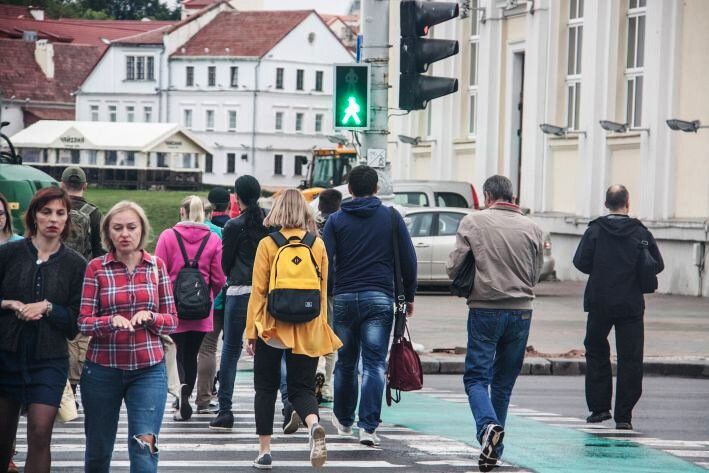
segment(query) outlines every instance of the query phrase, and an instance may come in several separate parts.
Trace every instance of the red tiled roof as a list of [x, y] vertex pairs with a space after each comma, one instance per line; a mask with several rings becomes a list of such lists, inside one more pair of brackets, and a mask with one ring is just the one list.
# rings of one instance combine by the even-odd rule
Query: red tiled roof
[[261, 57], [276, 46], [281, 40], [314, 11], [310, 10], [294, 11], [226, 11], [219, 14], [173, 54], [173, 57], [198, 56], [222, 56]]
[[48, 108], [44, 107], [40, 108], [32, 107], [23, 107], [23, 121], [25, 128], [35, 123], [40, 120], [66, 120], [73, 121], [75, 118], [75, 107], [72, 105], [71, 107], [63, 108]]
[[5, 16], [15, 18], [30, 17], [31, 15], [29, 9], [29, 7], [20, 5], [0, 4], [0, 16]]
[[172, 25], [177, 22], [149, 21], [114, 21], [68, 19], [39, 21], [31, 19], [23, 19], [0, 17], [0, 38], [21, 38], [23, 31], [36, 31], [39, 39], [47, 39], [52, 42], [59, 42], [96, 45], [104, 49], [108, 46], [100, 39], [113, 40], [142, 33], [163, 27]]
[[101, 55], [101, 49], [95, 46], [54, 43], [54, 78], [48, 80], [34, 58], [35, 43], [26, 41], [7, 39], [0, 39], [0, 55], [3, 59], [4, 66], [0, 68], [0, 89], [4, 98], [8, 99], [15, 96], [15, 100], [24, 100], [28, 98], [34, 102], [75, 103], [71, 93], [77, 90], [91, 71]]
[[210, 5], [214, 3], [219, 0], [185, 0], [181, 3], [182, 8], [193, 9], [200, 9]]

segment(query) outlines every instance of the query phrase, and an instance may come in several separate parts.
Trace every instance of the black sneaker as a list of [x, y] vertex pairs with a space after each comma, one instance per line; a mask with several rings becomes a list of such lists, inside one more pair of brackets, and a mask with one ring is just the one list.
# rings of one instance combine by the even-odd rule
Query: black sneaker
[[616, 425], [616, 429], [619, 430], [633, 430], [633, 427], [631, 423], [629, 422], [617, 422]]
[[231, 411], [220, 413], [209, 423], [209, 429], [214, 430], [225, 430], [229, 431], [232, 430], [234, 422], [234, 417]]
[[504, 428], [499, 425], [490, 423], [484, 428], [481, 440], [481, 452], [479, 458], [479, 467], [480, 471], [490, 471], [495, 467], [498, 459], [497, 446], [502, 443], [504, 436]]
[[284, 416], [282, 427], [283, 433], [288, 435], [293, 434], [297, 431], [301, 423], [301, 419], [298, 414], [293, 408], [290, 404], [289, 404], [284, 407], [283, 412], [283, 418]]
[[264, 470], [268, 470], [272, 469], [272, 458], [270, 453], [267, 453], [260, 455], [255, 459], [253, 463], [253, 467]]
[[315, 378], [315, 393], [318, 404], [323, 404], [322, 388], [325, 382], [325, 376], [322, 372], [317, 372]]
[[586, 423], [599, 423], [612, 418], [610, 411], [599, 411], [597, 412], [592, 412], [586, 419]]
[[190, 419], [192, 415], [193, 410], [189, 402], [190, 392], [191, 391], [190, 386], [183, 384], [181, 388], [181, 393], [179, 401], [179, 407], [174, 414], [173, 418], [177, 421], [186, 421]]

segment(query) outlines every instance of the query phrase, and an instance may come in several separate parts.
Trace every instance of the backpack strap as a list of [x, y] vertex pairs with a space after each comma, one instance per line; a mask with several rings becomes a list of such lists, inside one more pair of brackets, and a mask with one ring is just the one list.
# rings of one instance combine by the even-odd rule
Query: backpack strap
[[184, 265], [190, 267], [197, 268], [198, 266], [199, 259], [212, 233], [210, 233], [203, 239], [193, 261], [190, 261], [185, 248], [182, 237], [179, 232], [173, 228], [172, 230], [175, 234], [177, 242], [183, 257]]
[[285, 237], [280, 231], [276, 231], [269, 234], [269, 236], [276, 244], [279, 248], [288, 244], [289, 242]]
[[311, 248], [315, 242], [316, 236], [310, 232], [306, 232], [302, 239], [301, 238], [301, 243]]
[[79, 209], [79, 212], [87, 216], [88, 217], [96, 210], [95, 206], [87, 202]]
[[192, 267], [197, 268], [198, 268], [198, 266], [199, 260], [203, 251], [211, 236], [211, 232], [209, 232], [202, 241], [200, 246], [194, 258], [193, 262]]

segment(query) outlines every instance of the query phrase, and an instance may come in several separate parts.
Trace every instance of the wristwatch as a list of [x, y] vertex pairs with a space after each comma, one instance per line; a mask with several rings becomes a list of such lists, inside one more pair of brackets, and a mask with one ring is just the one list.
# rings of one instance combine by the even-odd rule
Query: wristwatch
[[53, 307], [52, 303], [47, 300], [47, 306], [45, 314], [46, 317], [48, 317], [51, 315], [53, 308]]

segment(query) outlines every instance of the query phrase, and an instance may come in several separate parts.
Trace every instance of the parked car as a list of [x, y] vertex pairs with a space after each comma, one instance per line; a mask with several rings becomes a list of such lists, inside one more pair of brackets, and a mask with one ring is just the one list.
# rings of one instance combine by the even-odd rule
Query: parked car
[[[445, 266], [449, 255], [455, 246], [456, 233], [461, 220], [468, 214], [475, 212], [475, 210], [466, 208], [436, 207], [437, 208], [408, 208], [404, 219], [412, 239], [417, 256], [418, 264], [418, 284], [422, 286], [431, 285], [450, 285], [451, 281], [446, 272]], [[551, 253], [552, 244], [549, 233], [544, 233], [544, 261], [541, 278], [546, 279], [554, 275], [555, 261]]]
[[[471, 183], [463, 181], [404, 180], [393, 180], [393, 185], [396, 204], [408, 207], [457, 207], [479, 209], [479, 201], [475, 188]], [[334, 187], [343, 194], [343, 202], [353, 199], [349, 193], [347, 184]], [[318, 197], [311, 202], [312, 208], [317, 208]]]

